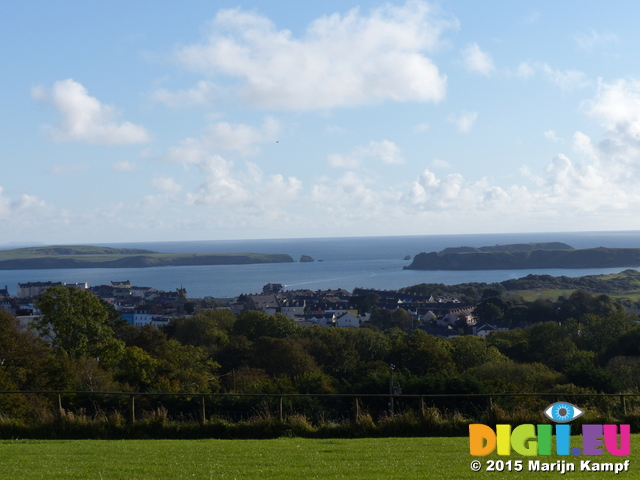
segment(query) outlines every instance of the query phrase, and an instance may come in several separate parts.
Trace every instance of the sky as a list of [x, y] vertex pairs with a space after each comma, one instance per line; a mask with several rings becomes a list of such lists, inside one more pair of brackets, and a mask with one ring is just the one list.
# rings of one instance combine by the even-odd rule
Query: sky
[[315, 0], [136, 2], [113, 0], [104, 2], [27, 0], [0, 4], [0, 245], [319, 237], [575, 231], [639, 230], [640, 191], [640, 3], [633, 1], [423, 1]]

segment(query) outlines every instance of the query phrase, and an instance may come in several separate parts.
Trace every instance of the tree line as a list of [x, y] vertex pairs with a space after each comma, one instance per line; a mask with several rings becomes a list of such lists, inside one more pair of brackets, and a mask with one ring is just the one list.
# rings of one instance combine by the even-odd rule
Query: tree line
[[[390, 365], [394, 365], [393, 382], [406, 394], [457, 393], [596, 393], [638, 392], [640, 388], [640, 329], [637, 318], [607, 296], [580, 291], [556, 302], [539, 301], [515, 306], [499, 295], [487, 294], [478, 307], [478, 316], [503, 326], [524, 319], [530, 324], [524, 328], [494, 331], [487, 339], [469, 335], [446, 339], [427, 334], [405, 310], [383, 311], [373, 306], [372, 321], [363, 328], [301, 327], [284, 315], [249, 311], [236, 316], [225, 310], [199, 312], [191, 317], [176, 319], [164, 330], [152, 326], [136, 327], [125, 323], [113, 307], [88, 292], [68, 287], [52, 287], [36, 301], [42, 315], [30, 329], [21, 327], [17, 319], [0, 309], [0, 391], [61, 390], [149, 392], [322, 393], [389, 393]], [[26, 416], [39, 400], [1, 395], [0, 412]]]

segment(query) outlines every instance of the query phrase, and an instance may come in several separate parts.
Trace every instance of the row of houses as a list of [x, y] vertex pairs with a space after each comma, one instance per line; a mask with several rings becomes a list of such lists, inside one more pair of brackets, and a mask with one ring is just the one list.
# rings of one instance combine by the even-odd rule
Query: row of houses
[[[261, 311], [268, 314], [280, 313], [295, 321], [301, 326], [314, 327], [360, 328], [371, 319], [370, 313], [360, 314], [353, 300], [354, 295], [345, 289], [285, 291], [281, 284], [267, 284], [259, 294], [241, 295], [235, 298], [206, 300], [200, 299], [189, 299], [186, 290], [181, 288], [173, 292], [167, 292], [150, 287], [135, 286], [126, 281], [111, 281], [109, 285], [89, 286], [85, 283], [66, 284], [61, 282], [32, 282], [18, 285], [18, 298], [10, 298], [7, 286], [0, 293], [0, 306], [16, 314], [38, 315], [32, 301], [49, 287], [62, 285], [91, 291], [99, 298], [113, 305], [130, 324], [140, 326], [150, 324], [160, 327], [168, 324], [173, 319], [189, 315], [204, 309], [226, 309], [236, 314], [249, 310]], [[416, 320], [415, 324], [434, 335], [448, 337], [459, 335], [460, 327], [483, 337], [498, 327], [487, 325], [477, 326], [474, 314], [475, 305], [462, 305], [456, 298], [441, 298], [413, 296], [385, 290], [358, 289], [358, 295], [375, 293], [379, 299], [376, 306], [391, 311], [403, 309]]]

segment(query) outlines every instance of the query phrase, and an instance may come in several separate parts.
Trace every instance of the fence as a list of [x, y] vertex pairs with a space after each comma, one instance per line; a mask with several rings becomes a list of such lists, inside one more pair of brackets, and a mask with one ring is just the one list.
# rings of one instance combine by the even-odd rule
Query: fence
[[364, 413], [375, 415], [393, 415], [410, 409], [424, 413], [427, 408], [462, 412], [472, 416], [497, 404], [505, 408], [522, 406], [539, 411], [547, 404], [558, 401], [580, 404], [587, 402], [603, 412], [625, 415], [636, 406], [640, 393], [597, 394], [581, 393], [493, 393], [412, 394], [332, 393], [319, 394], [209, 393], [127, 392], [65, 391], [44, 390], [40, 391], [0, 391], [0, 415], [3, 411], [7, 396], [38, 396], [49, 399], [50, 407], [62, 414], [66, 412], [80, 411], [92, 413], [115, 411], [126, 412], [127, 420], [135, 424], [136, 417], [155, 410], [161, 407], [174, 416], [202, 422], [212, 416], [237, 420], [265, 413], [282, 420], [289, 415], [302, 414], [312, 417], [320, 415], [328, 419], [358, 418]]

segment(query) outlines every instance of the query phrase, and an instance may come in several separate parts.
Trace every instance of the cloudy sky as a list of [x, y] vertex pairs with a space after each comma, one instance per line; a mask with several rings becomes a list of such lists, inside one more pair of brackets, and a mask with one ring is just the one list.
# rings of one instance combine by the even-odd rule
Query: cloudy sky
[[640, 3], [631, 1], [429, 1], [238, 0], [165, 2], [112, 0], [105, 2], [31, 0], [0, 3], [0, 244], [27, 242], [64, 243], [381, 235], [619, 230], [640, 230], [640, 52]]

